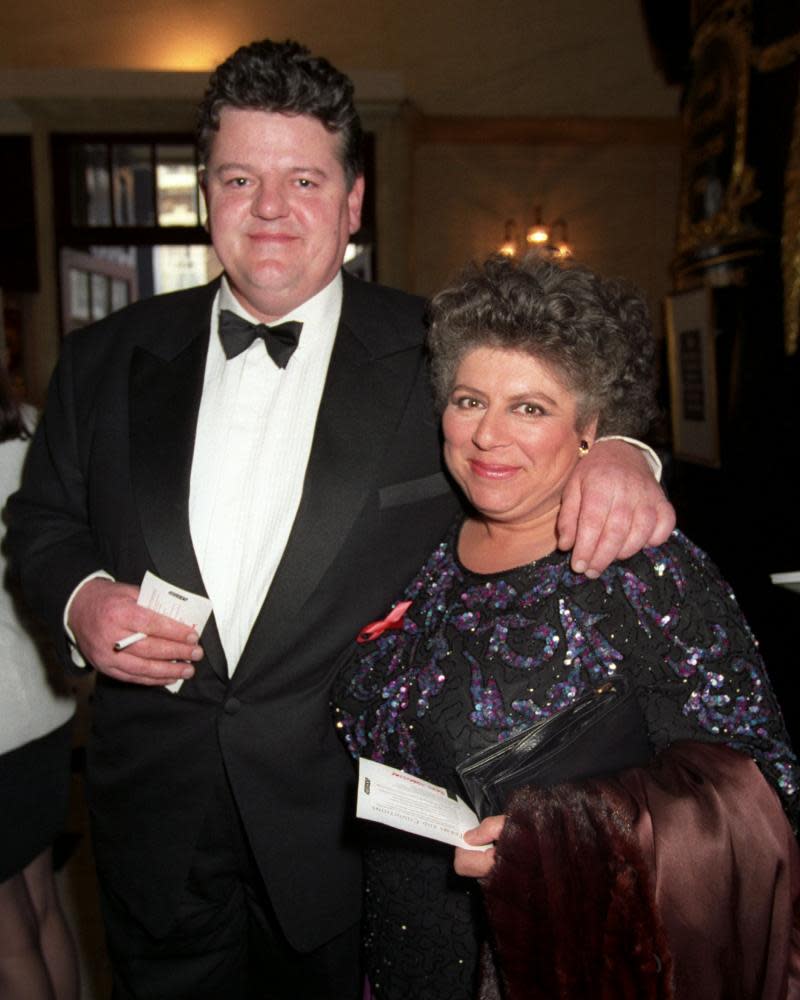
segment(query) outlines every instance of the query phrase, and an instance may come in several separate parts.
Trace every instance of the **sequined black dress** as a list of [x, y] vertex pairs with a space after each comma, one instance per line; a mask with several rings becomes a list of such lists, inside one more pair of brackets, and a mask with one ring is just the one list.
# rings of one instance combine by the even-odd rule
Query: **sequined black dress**
[[[640, 692], [651, 740], [657, 750], [679, 739], [721, 741], [752, 755], [794, 819], [798, 804], [798, 768], [757, 647], [730, 590], [708, 558], [678, 531], [663, 545], [613, 565], [595, 582], [570, 571], [568, 555], [558, 552], [527, 566], [495, 574], [475, 574], [460, 565], [455, 550], [457, 524], [406, 590], [403, 598], [413, 602], [399, 631], [388, 631], [358, 649], [340, 676], [334, 696], [337, 724], [353, 757], [364, 756], [396, 766], [460, 792], [453, 768], [460, 759], [540, 718], [556, 713], [588, 688], [616, 674], [626, 674]], [[482, 932], [479, 896], [473, 884], [452, 873], [452, 848], [370, 824], [366, 866], [365, 942], [367, 966], [375, 996], [392, 1000], [464, 1000], [474, 995], [478, 943]]]

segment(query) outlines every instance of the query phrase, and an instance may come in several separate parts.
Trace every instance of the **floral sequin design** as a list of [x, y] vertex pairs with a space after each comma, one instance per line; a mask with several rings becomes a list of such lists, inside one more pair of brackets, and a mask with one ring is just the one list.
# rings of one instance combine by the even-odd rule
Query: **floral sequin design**
[[[453, 557], [453, 542], [440, 544], [416, 581], [407, 590], [403, 598], [414, 600], [401, 632], [379, 636], [355, 666], [347, 692], [354, 700], [369, 703], [372, 708], [358, 713], [337, 708], [337, 724], [353, 757], [368, 751], [371, 758], [383, 762], [398, 758], [409, 773], [420, 773], [412, 716], [422, 720], [447, 682], [447, 660], [451, 651], [450, 631], [464, 635], [481, 647], [481, 659], [494, 660], [520, 672], [541, 668], [553, 658], [562, 641], [555, 627], [544, 623], [532, 627], [529, 611], [540, 599], [555, 592], [559, 576], [549, 565], [540, 572], [533, 567], [533, 579], [522, 594], [504, 578], [469, 581]], [[472, 665], [473, 709], [470, 718], [478, 728], [495, 730], [502, 739], [532, 718], [551, 713], [549, 709], [515, 702], [508, 712], [493, 676], [485, 679], [475, 657], [465, 649], [463, 655]], [[552, 711], [564, 706], [564, 691], [579, 690], [571, 683], [561, 692]]]
[[[668, 657], [668, 664], [678, 677], [695, 682], [690, 695], [681, 710], [684, 716], [693, 717], [701, 730], [754, 757], [766, 772], [774, 775], [775, 783], [787, 799], [796, 799], [798, 791], [798, 765], [787, 740], [777, 734], [783, 731], [779, 710], [768, 684], [755, 639], [740, 610], [733, 592], [706, 554], [682, 535], [676, 531], [693, 562], [709, 580], [709, 591], [715, 591], [727, 611], [726, 618], [733, 621], [750, 646], [750, 656], [732, 655], [729, 629], [714, 621], [709, 626], [711, 641], [706, 644], [687, 643], [678, 633], [679, 613], [675, 607], [659, 617], [658, 624], [673, 641], [675, 652]], [[645, 550], [644, 554], [651, 562], [656, 575], [669, 574], [682, 598], [686, 589], [686, 579], [681, 563], [666, 547]], [[645, 598], [640, 606], [652, 620], [657, 613]]]
[[504, 739], [528, 723], [561, 711], [591, 686], [596, 686], [623, 669], [632, 677], [646, 704], [657, 698], [656, 745], [683, 738], [722, 740], [754, 757], [788, 802], [798, 797], [797, 767], [755, 643], [731, 592], [708, 558], [677, 531], [667, 544], [610, 567], [594, 582], [570, 571], [568, 555], [555, 553], [536, 564], [485, 577], [465, 570], [455, 556], [456, 529], [436, 550], [402, 597], [413, 602], [399, 632], [387, 633], [358, 650], [336, 695], [338, 724], [353, 756], [366, 755], [443, 782], [452, 763], [442, 763], [443, 774], [435, 774], [442, 737], [435, 735], [443, 720], [463, 715], [464, 734], [456, 738], [455, 756], [473, 750], [477, 743]]

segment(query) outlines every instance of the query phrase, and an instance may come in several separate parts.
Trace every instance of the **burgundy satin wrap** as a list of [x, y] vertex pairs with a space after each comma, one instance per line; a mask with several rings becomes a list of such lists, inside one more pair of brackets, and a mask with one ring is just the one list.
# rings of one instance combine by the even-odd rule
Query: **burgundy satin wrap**
[[722, 745], [695, 742], [675, 744], [647, 768], [635, 768], [613, 777], [548, 790], [522, 789], [511, 802], [506, 827], [497, 847], [497, 863], [483, 886], [508, 1000], [539, 997], [676, 998], [680, 1000], [780, 1000], [800, 997], [800, 853], [777, 796], [752, 760]]

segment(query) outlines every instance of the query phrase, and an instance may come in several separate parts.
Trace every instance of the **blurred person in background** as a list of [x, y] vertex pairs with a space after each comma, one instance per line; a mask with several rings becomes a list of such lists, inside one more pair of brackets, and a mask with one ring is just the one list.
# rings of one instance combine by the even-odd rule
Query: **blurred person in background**
[[[54, 689], [39, 647], [22, 617], [15, 596], [9, 589], [4, 556], [0, 555], [0, 567], [3, 577], [0, 600], [0, 997], [23, 1000], [78, 1000], [79, 982], [75, 947], [58, 900], [52, 864], [52, 845], [65, 820], [70, 778], [70, 740], [74, 703], [71, 697]], [[31, 408], [17, 404], [4, 366], [0, 362], [0, 506], [4, 507], [8, 496], [18, 488], [35, 414]]]

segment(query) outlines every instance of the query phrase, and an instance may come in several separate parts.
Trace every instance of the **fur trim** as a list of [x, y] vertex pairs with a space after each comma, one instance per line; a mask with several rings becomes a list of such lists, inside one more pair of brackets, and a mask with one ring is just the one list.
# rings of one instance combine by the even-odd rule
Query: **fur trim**
[[497, 846], [495, 867], [482, 886], [493, 933], [506, 1000], [554, 1000], [584, 998], [603, 1000], [663, 1000], [673, 999], [672, 960], [664, 929], [656, 907], [651, 877], [632, 827], [633, 801], [612, 784], [591, 781], [545, 789], [518, 789], [509, 804], [508, 819]]

